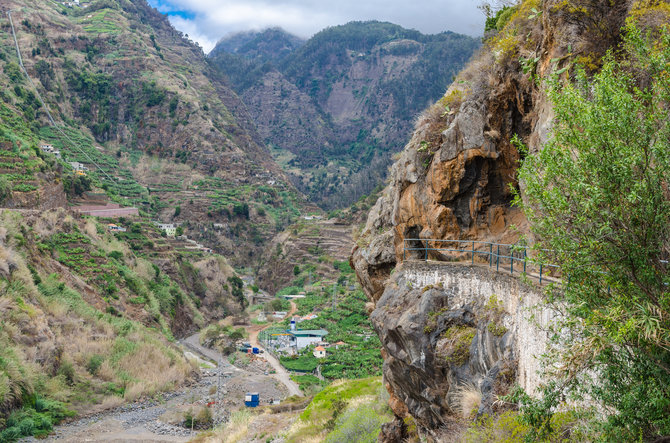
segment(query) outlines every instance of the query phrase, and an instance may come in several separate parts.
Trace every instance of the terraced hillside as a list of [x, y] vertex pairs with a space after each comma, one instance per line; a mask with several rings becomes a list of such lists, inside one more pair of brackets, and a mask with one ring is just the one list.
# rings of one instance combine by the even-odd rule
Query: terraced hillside
[[[68, 161], [86, 165], [91, 184], [109, 193], [113, 202], [136, 206], [148, 216], [165, 221], [189, 221], [190, 235], [208, 240], [238, 264], [245, 265], [261, 251], [259, 246], [297, 217], [305, 201], [289, 183], [260, 140], [241, 101], [224, 83], [221, 72], [211, 68], [200, 48], [168, 24], [168, 20], [141, 0], [99, 0], [70, 8], [47, 0], [9, 1], [2, 6], [11, 10], [18, 45], [31, 82], [24, 77], [14, 44], [11, 24], [7, 15], [0, 16], [0, 106], [7, 137], [3, 165], [9, 174], [5, 207], [62, 207], [64, 200], [48, 193], [59, 190], [42, 184], [59, 181], [48, 173], [53, 169], [66, 172], [63, 181], [66, 186], [75, 179]], [[60, 151], [64, 162], [54, 161], [52, 168], [28, 157], [42, 157], [34, 150], [44, 142]], [[223, 235], [208, 236], [212, 224], [230, 225]], [[252, 253], [240, 253], [239, 244], [247, 245]], [[47, 108], [42, 107], [37, 93], [45, 100]], [[48, 109], [58, 129], [49, 121]], [[27, 167], [13, 165], [28, 161]]]
[[351, 224], [342, 222], [337, 219], [313, 218], [307, 216], [291, 226], [284, 232], [275, 238], [270, 249], [271, 254], [261, 266], [258, 273], [260, 286], [269, 291], [274, 292], [296, 280], [300, 282], [300, 286], [318, 281], [334, 281], [339, 273], [336, 262], [346, 263], [353, 245]]

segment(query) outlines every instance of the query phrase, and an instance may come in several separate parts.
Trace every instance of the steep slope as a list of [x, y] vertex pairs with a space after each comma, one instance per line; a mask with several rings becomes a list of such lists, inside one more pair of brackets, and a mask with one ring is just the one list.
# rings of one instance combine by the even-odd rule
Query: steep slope
[[[266, 142], [272, 146], [275, 157], [293, 177], [293, 182], [315, 202], [327, 209], [345, 206], [371, 191], [384, 177], [391, 153], [398, 151], [405, 141], [415, 115], [428, 104], [440, 96], [454, 75], [470, 57], [478, 45], [476, 40], [449, 32], [436, 35], [426, 35], [388, 23], [372, 22], [353, 22], [346, 25], [329, 28], [317, 34], [297, 49], [275, 61], [267, 57], [257, 57], [259, 44], [238, 46], [223, 40], [209, 58], [225, 72], [229, 72], [237, 91], [258, 123], [259, 131]], [[231, 57], [224, 52], [229, 46], [236, 47], [235, 57], [248, 60], [243, 73], [230, 66]], [[287, 40], [285, 35], [277, 36], [272, 31], [257, 35], [256, 41], [263, 38], [266, 46], [272, 45], [276, 37], [280, 43]]]
[[[142, 1], [102, 0], [70, 8], [54, 2], [31, 0], [27, 2], [10, 1], [2, 6], [11, 9], [24, 64], [58, 124], [64, 124], [70, 140], [51, 128], [31, 86], [22, 78], [7, 16], [0, 23], [2, 53], [0, 83], [4, 85], [3, 103], [24, 116], [35, 143], [45, 142], [61, 149], [66, 160], [83, 162], [92, 169], [91, 176], [109, 189], [119, 190], [118, 177], [139, 183], [132, 194], [120, 192], [120, 197], [130, 197], [134, 205], [158, 218], [192, 222], [191, 236], [197, 237], [215, 222], [244, 227], [210, 238], [211, 244], [241, 263], [249, 263], [249, 255], [238, 254], [237, 244], [246, 244], [255, 252], [254, 236], [269, 239], [275, 230], [296, 215], [302, 199], [264, 148], [242, 101], [226, 85], [220, 72], [210, 67], [200, 48], [185, 38], [168, 23], [167, 19]], [[254, 223], [232, 216], [236, 206], [255, 202], [264, 210]], [[282, 197], [263, 202], [261, 186]], [[164, 171], [180, 169], [180, 175], [194, 177], [190, 182]], [[174, 215], [178, 206], [185, 207], [181, 217]], [[197, 183], [210, 179], [206, 187]], [[253, 227], [254, 233], [242, 232]]]
[[52, 425], [73, 413], [89, 413], [118, 405], [125, 401], [174, 389], [197, 376], [197, 370], [172, 343], [174, 336], [180, 336], [199, 328], [211, 320], [242, 309], [242, 301], [225, 289], [226, 279], [236, 274], [222, 257], [198, 255], [179, 250], [165, 240], [151, 223], [125, 221], [126, 232], [111, 233], [104, 222], [71, 214], [61, 208], [47, 211], [1, 209], [0, 214], [0, 311], [3, 321], [0, 338], [3, 350], [0, 362], [0, 378], [5, 388], [0, 393], [1, 441], [12, 441], [23, 435], [48, 433]]
[[[587, 70], [597, 70], [606, 51], [619, 45], [623, 24], [635, 22], [644, 30], [660, 26], [668, 20], [667, 2], [594, 2], [525, 0], [491, 18], [493, 25], [481, 54], [460, 73], [445, 95], [419, 118], [413, 136], [393, 166], [389, 184], [371, 211], [351, 256], [351, 263], [374, 308], [371, 318], [382, 343], [385, 361], [384, 376], [397, 420], [381, 434], [384, 442], [407, 438], [408, 424], [415, 420], [419, 433], [430, 441], [457, 441], [463, 418], [487, 414], [501, 406], [493, 402], [494, 395], [504, 395], [510, 385], [535, 372], [538, 368], [518, 359], [532, 340], [542, 338], [533, 332], [517, 333], [524, 318], [513, 320], [515, 304], [527, 302], [530, 295], [521, 295], [524, 286], [511, 280], [501, 299], [508, 299], [498, 306], [498, 298], [486, 300], [487, 285], [503, 283], [508, 278], [474, 269], [427, 267], [425, 271], [444, 278], [445, 283], [416, 287], [417, 266], [407, 262], [417, 253], [405, 250], [405, 239], [418, 239], [407, 246], [418, 248], [440, 246], [428, 239], [461, 239], [513, 243], [528, 230], [524, 216], [511, 204], [513, 188], [524, 192], [515, 172], [524, 156], [511, 140], [517, 135], [533, 156], [547, 139], [553, 113], [540, 82], [553, 74], [572, 75], [574, 64], [583, 64]], [[468, 386], [480, 395], [481, 402], [463, 411], [462, 396]], [[456, 282], [462, 273], [472, 287], [471, 293]], [[448, 259], [436, 251], [428, 251], [428, 259]]]

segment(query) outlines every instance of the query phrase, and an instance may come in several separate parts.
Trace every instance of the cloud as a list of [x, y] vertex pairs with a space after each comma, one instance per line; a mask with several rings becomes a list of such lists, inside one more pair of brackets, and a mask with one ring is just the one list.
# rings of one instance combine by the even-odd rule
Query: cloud
[[355, 20], [373, 20], [388, 21], [409, 28], [413, 28], [425, 33], [437, 33], [449, 30], [474, 36], [482, 34], [484, 18], [477, 9], [478, 0], [424, 0], [419, 2], [403, 0], [339, 0], [335, 2], [314, 0], [149, 0], [150, 4], [169, 16], [172, 24], [202, 46], [205, 52], [209, 52], [220, 38], [232, 33], [249, 30], [260, 30], [268, 27], [279, 26], [292, 33], [307, 38], [326, 27], [342, 24]]

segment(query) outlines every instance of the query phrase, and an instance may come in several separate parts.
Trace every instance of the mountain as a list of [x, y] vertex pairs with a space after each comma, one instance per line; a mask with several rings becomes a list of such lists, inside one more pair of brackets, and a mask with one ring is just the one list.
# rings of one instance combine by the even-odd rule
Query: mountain
[[[100, 0], [72, 7], [62, 4], [37, 0], [12, 1], [5, 6], [13, 11], [15, 29], [25, 65], [54, 118], [68, 138], [52, 127], [36, 96], [36, 90], [22, 78], [7, 17], [3, 18], [0, 81], [3, 86], [2, 104], [9, 115], [25, 117], [25, 124], [17, 119], [14, 131], [21, 125], [25, 130], [24, 147], [46, 143], [60, 149], [66, 161], [84, 162], [97, 184], [112, 193], [112, 199], [135, 206], [157, 220], [183, 222], [187, 234], [208, 244], [240, 264], [249, 264], [260, 252], [262, 243], [296, 218], [305, 201], [269, 154], [245, 106], [229, 87], [220, 71], [211, 67], [200, 48], [173, 28], [165, 17], [142, 1]], [[11, 200], [29, 198], [17, 192]], [[50, 189], [37, 186], [36, 194]], [[240, 244], [248, 246], [241, 253]], [[223, 227], [213, 230], [214, 223]]]
[[208, 56], [213, 59], [223, 57], [227, 54], [239, 55], [241, 59], [255, 61], [260, 63], [281, 61], [305, 43], [305, 40], [288, 33], [281, 28], [275, 27], [259, 32], [253, 31], [241, 32], [222, 39], [217, 44]]
[[[226, 74], [256, 122], [262, 139], [270, 145], [274, 157], [290, 175], [294, 184], [320, 206], [329, 209], [346, 206], [372, 190], [385, 178], [391, 154], [401, 149], [411, 128], [413, 119], [429, 104], [441, 96], [452, 79], [479, 46], [479, 42], [473, 38], [448, 32], [435, 35], [426, 35], [388, 23], [372, 21], [351, 23], [324, 29], [297, 48], [291, 50], [290, 37], [278, 30], [270, 30], [250, 36], [223, 39], [209, 56], [210, 61]], [[274, 60], [263, 48], [283, 48]]]

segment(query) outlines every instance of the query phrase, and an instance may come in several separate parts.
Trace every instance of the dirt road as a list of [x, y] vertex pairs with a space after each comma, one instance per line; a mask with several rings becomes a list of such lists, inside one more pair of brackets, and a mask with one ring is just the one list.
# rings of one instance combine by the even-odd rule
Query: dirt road
[[262, 355], [265, 359], [273, 368], [276, 372], [273, 376], [286, 386], [289, 391], [289, 395], [304, 396], [297, 383], [290, 379], [290, 375], [288, 372], [275, 357], [266, 351], [260, 344], [258, 340], [258, 334], [263, 329], [257, 329], [250, 332], [250, 341], [252, 345], [265, 351]]

